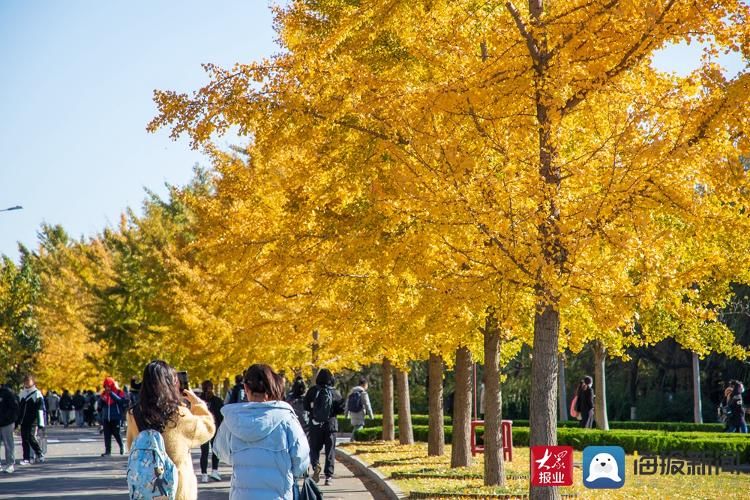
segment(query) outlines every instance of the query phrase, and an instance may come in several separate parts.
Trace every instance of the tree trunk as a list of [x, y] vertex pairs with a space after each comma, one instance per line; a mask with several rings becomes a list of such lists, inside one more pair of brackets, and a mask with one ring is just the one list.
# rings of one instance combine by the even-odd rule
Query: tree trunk
[[443, 361], [441, 356], [430, 352], [428, 367], [428, 376], [429, 380], [428, 395], [429, 406], [428, 435], [428, 456], [440, 456], [444, 455], [445, 447], [444, 422], [443, 409]]
[[[528, 0], [530, 29], [523, 28], [532, 38], [528, 43], [530, 56], [534, 67], [535, 115], [538, 127], [538, 166], [543, 196], [538, 209], [539, 222], [537, 227], [543, 263], [535, 284], [536, 300], [531, 372], [530, 445], [555, 445], [557, 441], [557, 421], [556, 417], [559, 333], [560, 316], [559, 309], [560, 297], [553, 280], [544, 277], [545, 272], [554, 273], [559, 277], [564, 274], [568, 254], [561, 237], [561, 212], [559, 206], [562, 172], [557, 162], [557, 152], [555, 143], [557, 108], [553, 97], [547, 90], [551, 76], [549, 72], [550, 53], [547, 43], [546, 27], [542, 18], [545, 10], [544, 0]], [[530, 500], [556, 500], [561, 498], [558, 487], [534, 487], [530, 486]], [[518, 24], [524, 21], [518, 17]]]
[[558, 414], [557, 421], [566, 421], [569, 417], [568, 412], [569, 410], [567, 402], [566, 380], [565, 369], [565, 358], [563, 354], [560, 354], [558, 358]]
[[486, 319], [484, 332], [484, 355], [485, 361], [483, 378], [484, 386], [484, 408], [485, 412], [484, 439], [484, 484], [488, 486], [505, 486], [505, 478], [502, 442], [502, 431], [501, 426], [502, 414], [500, 384], [500, 366], [499, 362], [500, 334], [497, 323], [493, 313], [489, 312]]
[[470, 443], [472, 399], [472, 358], [471, 353], [467, 347], [462, 347], [456, 350], [456, 360], [455, 373], [456, 383], [453, 408], [453, 421], [451, 467], [466, 467], [471, 465], [472, 459]]
[[[532, 354], [531, 379], [530, 422], [530, 446], [557, 445], [557, 425], [556, 416], [558, 359], [559, 313], [555, 306], [540, 301], [537, 305], [534, 322], [534, 337]], [[530, 499], [535, 500], [555, 500], [561, 498], [557, 487], [530, 487]]]
[[632, 359], [630, 367], [629, 384], [629, 392], [630, 414], [630, 420], [637, 420], [636, 406], [637, 400], [637, 389], [639, 365], [639, 358], [636, 354]]
[[409, 388], [408, 371], [397, 369], [396, 376], [398, 395], [399, 400], [398, 409], [399, 423], [398, 421], [399, 431], [399, 442], [402, 444], [414, 444], [411, 413]]
[[698, 354], [692, 351], [692, 368], [693, 390], [693, 405], [694, 423], [703, 424], [702, 413], [702, 408], [700, 384], [700, 368]]
[[595, 372], [594, 376], [595, 394], [595, 420], [598, 428], [604, 430], [609, 430], [607, 411], [606, 384], [606, 350], [600, 342], [594, 341], [593, 346], [595, 357]]
[[383, 405], [383, 431], [382, 438], [386, 441], [391, 441], [395, 439], [394, 414], [394, 400], [393, 369], [389, 359], [384, 358], [382, 366], [383, 372], [383, 385], [382, 389]]

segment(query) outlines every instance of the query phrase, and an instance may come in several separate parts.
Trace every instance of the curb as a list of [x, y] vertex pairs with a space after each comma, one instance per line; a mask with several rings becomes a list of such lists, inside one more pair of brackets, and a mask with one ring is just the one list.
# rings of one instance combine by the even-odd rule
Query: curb
[[354, 469], [357, 473], [365, 476], [378, 485], [384, 495], [383, 498], [390, 500], [400, 500], [408, 498], [408, 495], [401, 490], [394, 482], [388, 480], [381, 472], [374, 468], [372, 468], [366, 463], [357, 457], [343, 449], [337, 447], [335, 450], [337, 459]]

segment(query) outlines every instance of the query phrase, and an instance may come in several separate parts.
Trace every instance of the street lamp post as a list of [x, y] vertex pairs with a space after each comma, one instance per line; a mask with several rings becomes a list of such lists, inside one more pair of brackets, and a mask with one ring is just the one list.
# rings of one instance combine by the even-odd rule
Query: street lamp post
[[3, 209], [0, 209], [0, 212], [9, 211], [20, 210], [24, 208], [18, 204], [17, 206], [15, 206]]

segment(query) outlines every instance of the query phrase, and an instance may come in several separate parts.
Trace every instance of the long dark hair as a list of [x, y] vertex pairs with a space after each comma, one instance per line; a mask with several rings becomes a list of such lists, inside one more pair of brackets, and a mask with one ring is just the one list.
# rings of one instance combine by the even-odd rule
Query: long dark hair
[[179, 415], [180, 397], [176, 380], [176, 371], [163, 360], [155, 360], [146, 365], [143, 374], [139, 400], [134, 410], [138, 412], [137, 418], [140, 431], [151, 429], [163, 432], [168, 424], [176, 426]]
[[580, 381], [576, 390], [576, 395], [580, 397], [582, 397], [584, 390], [584, 384], [588, 385], [586, 386], [591, 386], [593, 382], [592, 378], [590, 376], [587, 376], [583, 377], [581, 381]]
[[201, 387], [202, 392], [201, 396], [203, 400], [208, 401], [210, 397], [214, 395], [213, 392], [213, 388], [214, 388], [213, 384], [210, 380], [206, 380], [202, 382]]
[[330, 370], [323, 368], [318, 373], [316, 377], [316, 384], [320, 386], [333, 386], [335, 382], [334, 376]]
[[267, 394], [269, 400], [284, 400], [284, 379], [280, 375], [276, 374], [270, 366], [265, 364], [254, 364], [247, 369], [244, 375], [244, 382], [251, 393], [260, 394]]
[[297, 399], [295, 398], [300, 398], [304, 396], [306, 392], [306, 385], [304, 380], [302, 376], [297, 376], [294, 381], [291, 391], [291, 397]]

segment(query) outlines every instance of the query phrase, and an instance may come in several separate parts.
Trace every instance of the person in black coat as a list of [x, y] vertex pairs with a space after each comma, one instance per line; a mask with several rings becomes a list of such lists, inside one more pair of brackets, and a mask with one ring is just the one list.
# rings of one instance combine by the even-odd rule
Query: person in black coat
[[75, 413], [75, 419], [77, 427], [83, 427], [84, 423], [84, 408], [86, 400], [81, 390], [77, 390], [75, 394], [72, 398], [72, 402]]
[[63, 423], [66, 428], [68, 427], [72, 419], [74, 412], [73, 400], [68, 390], [64, 389], [61, 397], [59, 406], [60, 408], [60, 417]]
[[301, 376], [297, 376], [294, 381], [292, 388], [286, 396], [285, 400], [293, 409], [306, 435], [309, 435], [309, 416], [304, 406], [304, 398], [306, 394], [306, 385], [303, 378]]
[[[200, 465], [202, 474], [200, 482], [207, 483], [209, 477], [220, 482], [221, 476], [218, 470], [219, 464], [219, 459], [213, 451], [214, 440], [221, 424], [223, 420], [223, 416], [221, 410], [224, 404], [223, 400], [214, 394], [213, 390], [214, 386], [210, 380], [206, 380], [201, 384], [202, 392], [201, 397], [207, 404], [209, 410], [213, 416], [216, 430], [211, 440], [201, 445]], [[209, 449], [209, 444], [211, 448], [212, 471], [210, 477], [207, 472]]]
[[304, 407], [310, 416], [309, 439], [310, 443], [310, 459], [313, 470], [313, 481], [319, 482], [321, 468], [319, 462], [321, 449], [325, 448], [326, 458], [324, 472], [326, 486], [331, 484], [334, 471], [336, 436], [338, 425], [337, 415], [344, 414], [345, 410], [345, 400], [338, 391], [334, 389], [334, 377], [328, 369], [321, 369], [316, 378], [316, 385], [310, 388], [304, 398]]
[[738, 381], [735, 380], [730, 382], [731, 393], [729, 395], [727, 405], [727, 432], [733, 433], [731, 432], [747, 433], [748, 431], [747, 424], [745, 418], [745, 413], [742, 396], [743, 389], [742, 384]]
[[592, 386], [593, 382], [592, 378], [589, 376], [585, 376], [581, 381], [576, 392], [577, 400], [575, 409], [580, 413], [581, 417], [580, 426], [583, 428], [592, 428], [594, 423], [594, 395]]
[[6, 472], [10, 473], [14, 472], [15, 459], [14, 440], [13, 432], [18, 417], [19, 403], [17, 396], [7, 385], [3, 385], [0, 389], [0, 442], [5, 448]]
[[20, 426], [21, 430], [23, 457], [22, 465], [28, 465], [31, 459], [30, 455], [31, 449], [35, 453], [38, 462], [42, 463], [46, 460], [36, 437], [36, 433], [37, 427], [44, 427], [44, 403], [42, 393], [36, 387], [33, 377], [27, 375], [24, 379], [24, 388], [20, 395], [20, 403], [19, 414], [16, 423]]
[[224, 404], [233, 404], [247, 402], [246, 394], [245, 393], [243, 383], [243, 375], [235, 375], [235, 384], [232, 389], [228, 392], [224, 401]]

